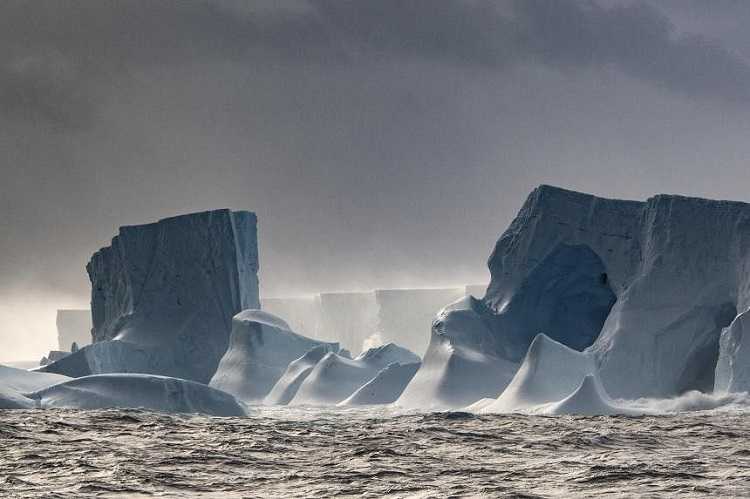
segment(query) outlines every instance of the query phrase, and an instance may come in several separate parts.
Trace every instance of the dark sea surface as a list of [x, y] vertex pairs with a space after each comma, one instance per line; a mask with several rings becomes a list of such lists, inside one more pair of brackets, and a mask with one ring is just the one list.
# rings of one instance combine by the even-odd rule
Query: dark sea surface
[[745, 412], [701, 412], [659, 417], [606, 417], [476, 416], [465, 413], [394, 414], [385, 409], [332, 410], [279, 408], [259, 410], [247, 418], [212, 418], [200, 416], [168, 415], [132, 410], [81, 411], [73, 410], [0, 411], [0, 496], [21, 498], [156, 497], [413, 497], [566, 497], [699, 496], [750, 497], [750, 420]]

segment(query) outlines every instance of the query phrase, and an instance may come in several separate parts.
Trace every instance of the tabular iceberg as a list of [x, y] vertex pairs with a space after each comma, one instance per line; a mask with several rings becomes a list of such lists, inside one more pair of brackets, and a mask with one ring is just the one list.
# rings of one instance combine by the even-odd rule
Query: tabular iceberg
[[247, 402], [259, 402], [263, 400], [282, 376], [290, 363], [315, 347], [323, 346], [328, 350], [336, 352], [340, 349], [337, 343], [328, 343], [315, 340], [294, 333], [283, 319], [261, 310], [251, 309], [237, 314], [232, 320], [233, 326], [229, 346], [209, 384], [213, 387], [230, 393]]
[[[432, 339], [422, 368], [397, 403], [404, 405], [456, 406], [489, 397], [497, 398], [512, 377], [501, 372], [502, 362], [517, 364], [534, 336], [541, 333], [577, 350], [585, 349], [596, 364], [603, 388], [617, 398], [667, 397], [691, 390], [712, 390], [722, 330], [750, 305], [750, 204], [661, 195], [643, 202], [611, 200], [543, 185], [532, 192], [513, 223], [499, 239], [488, 263], [492, 278], [481, 304], [464, 301], [441, 312], [435, 322]], [[494, 387], [481, 374], [485, 367], [495, 369]]]
[[[93, 347], [87, 347], [59, 362], [45, 367], [46, 371], [73, 374], [65, 369], [76, 366], [76, 375], [134, 371], [167, 375], [206, 382], [211, 378], [228, 344], [232, 317], [242, 310], [259, 307], [258, 280], [257, 220], [254, 213], [217, 210], [168, 218], [152, 224], [122, 227], [110, 246], [95, 253], [87, 267], [92, 286]], [[133, 361], [125, 354], [130, 351], [142, 352]]]

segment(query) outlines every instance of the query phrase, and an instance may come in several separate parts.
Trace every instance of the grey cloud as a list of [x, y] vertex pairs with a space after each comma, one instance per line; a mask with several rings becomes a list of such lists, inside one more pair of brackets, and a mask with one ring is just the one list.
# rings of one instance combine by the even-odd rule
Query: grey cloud
[[[744, 61], [715, 43], [699, 36], [677, 37], [667, 17], [645, 4], [630, 4], [605, 7], [587, 0], [514, 0], [498, 2], [483, 0], [366, 0], [354, 1], [318, 0], [283, 2], [274, 8], [267, 3], [249, 4], [233, 0], [191, 1], [100, 0], [76, 2], [10, 1], [0, 7], [0, 38], [5, 48], [0, 50], [0, 113], [10, 117], [30, 116], [70, 125], [85, 123], [92, 110], [85, 96], [92, 81], [108, 86], [141, 66], [223, 60], [254, 65], [287, 63], [318, 64], [365, 64], [369, 62], [391, 62], [411, 58], [449, 64], [487, 67], [495, 70], [511, 65], [535, 63], [560, 68], [612, 66], [628, 74], [678, 92], [719, 98], [730, 101], [747, 101], [750, 97], [750, 68]], [[58, 78], [46, 71], [15, 72], [7, 69], [18, 59], [43, 57], [53, 51], [82, 72], [81, 80]]]

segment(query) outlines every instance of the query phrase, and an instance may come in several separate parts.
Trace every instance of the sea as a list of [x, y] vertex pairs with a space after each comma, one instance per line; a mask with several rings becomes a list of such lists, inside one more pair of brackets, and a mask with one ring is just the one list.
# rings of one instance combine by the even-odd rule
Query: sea
[[400, 413], [387, 408], [369, 409], [257, 408], [244, 418], [218, 418], [195, 415], [173, 415], [134, 410], [66, 410], [0, 411], [0, 496], [11, 498], [187, 498], [444, 497], [750, 497], [750, 419], [746, 411], [700, 411], [664, 416], [624, 417], [594, 417], [507, 415], [474, 415], [466, 412]]

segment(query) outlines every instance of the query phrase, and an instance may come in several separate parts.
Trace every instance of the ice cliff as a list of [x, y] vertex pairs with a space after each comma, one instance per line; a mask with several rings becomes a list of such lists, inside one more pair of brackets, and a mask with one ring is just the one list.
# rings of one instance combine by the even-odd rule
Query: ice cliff
[[[210, 379], [228, 345], [232, 317], [242, 310], [259, 307], [258, 280], [257, 220], [254, 213], [218, 210], [172, 217], [152, 224], [122, 227], [110, 245], [95, 253], [87, 266], [92, 288], [93, 344], [60, 361], [45, 367], [46, 371], [80, 375], [113, 372], [141, 372], [167, 375], [204, 382]], [[131, 359], [128, 352], [137, 352], [137, 359]], [[75, 374], [69, 371], [72, 365], [76, 370]]]
[[[540, 333], [577, 350], [585, 349], [596, 365], [603, 389], [616, 398], [665, 397], [691, 390], [712, 390], [721, 333], [750, 302], [750, 204], [660, 194], [643, 202], [606, 199], [543, 185], [532, 192], [514, 221], [500, 238], [488, 262], [491, 280], [482, 302], [464, 300], [440, 313], [434, 324], [430, 346], [421, 369], [398, 402], [403, 405], [424, 405], [427, 392], [432, 406], [455, 406], [488, 397], [495, 398], [505, 389], [533, 338]], [[494, 385], [480, 373], [493, 369]], [[591, 392], [591, 382], [583, 388]]]

